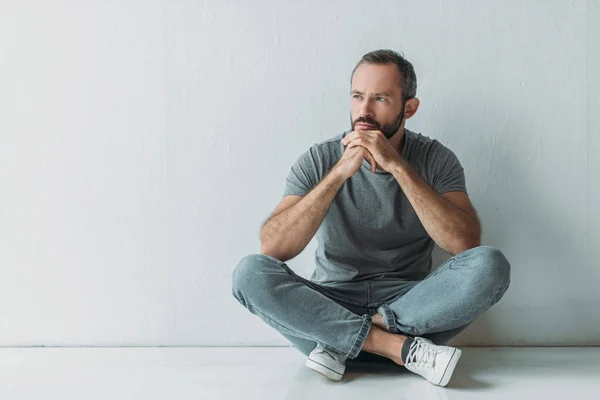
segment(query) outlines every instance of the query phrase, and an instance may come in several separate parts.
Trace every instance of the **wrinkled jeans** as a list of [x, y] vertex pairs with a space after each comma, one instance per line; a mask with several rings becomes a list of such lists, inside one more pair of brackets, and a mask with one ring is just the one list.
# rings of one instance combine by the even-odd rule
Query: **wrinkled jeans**
[[510, 284], [510, 263], [501, 251], [491, 246], [479, 246], [457, 254], [443, 263], [421, 281], [379, 280], [368, 280], [321, 285], [298, 276], [283, 262], [264, 254], [249, 254], [238, 263], [232, 274], [232, 294], [244, 307], [281, 333], [300, 351], [308, 356], [317, 344], [350, 360], [369, 361], [390, 361], [381, 356], [361, 350], [372, 325], [371, 316], [377, 313], [383, 314], [388, 331], [412, 337], [418, 336], [429, 339], [436, 344], [446, 344], [484, 312], [501, 299]]

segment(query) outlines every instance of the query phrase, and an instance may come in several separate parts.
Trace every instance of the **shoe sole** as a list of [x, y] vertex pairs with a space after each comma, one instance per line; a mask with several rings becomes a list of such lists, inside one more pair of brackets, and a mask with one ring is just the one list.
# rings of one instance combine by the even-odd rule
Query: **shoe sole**
[[446, 386], [448, 383], [459, 360], [463, 352], [459, 349], [455, 348], [454, 352], [447, 365], [441, 380], [437, 385], [440, 386]]
[[306, 366], [311, 369], [330, 379], [335, 381], [339, 381], [342, 379], [343, 375], [319, 363], [308, 358], [305, 363]]

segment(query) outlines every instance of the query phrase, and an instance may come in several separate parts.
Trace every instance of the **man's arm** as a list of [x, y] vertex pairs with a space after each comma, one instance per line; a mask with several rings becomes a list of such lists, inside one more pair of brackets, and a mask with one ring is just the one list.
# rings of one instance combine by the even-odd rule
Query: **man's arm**
[[315, 234], [338, 191], [346, 179], [335, 165], [316, 186], [297, 203], [285, 210], [270, 217], [260, 229], [261, 253], [268, 255], [282, 261], [286, 261], [295, 257], [305, 248]]
[[439, 246], [450, 254], [455, 255], [473, 247], [480, 246], [481, 229], [480, 223], [469, 201], [465, 201], [465, 196], [458, 195], [454, 192], [450, 192], [445, 195], [438, 194], [414, 169], [407, 161], [399, 157], [390, 171], [397, 180], [417, 214], [424, 227], [430, 236]]

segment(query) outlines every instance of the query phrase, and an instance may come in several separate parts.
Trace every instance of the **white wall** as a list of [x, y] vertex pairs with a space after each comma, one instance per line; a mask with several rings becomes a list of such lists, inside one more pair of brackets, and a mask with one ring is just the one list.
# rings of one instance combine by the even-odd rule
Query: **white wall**
[[[440, 140], [456, 152], [465, 167], [469, 193], [483, 223], [483, 243], [501, 248], [512, 263], [512, 285], [505, 297], [458, 338], [456, 344], [491, 345], [600, 344], [600, 264], [600, 175], [599, 102], [600, 38], [598, 1], [408, 2], [312, 1], [85, 1], [2, 1], [0, 10], [0, 345], [289, 345], [282, 336], [238, 304], [231, 294], [231, 273], [243, 255], [259, 252], [258, 228], [281, 198], [288, 169], [304, 149], [349, 127], [349, 76], [362, 54], [381, 47], [402, 51], [417, 69], [421, 107], [406, 127]], [[288, 264], [304, 277], [310, 275], [315, 242]], [[445, 259], [441, 250], [436, 252], [437, 263]]]

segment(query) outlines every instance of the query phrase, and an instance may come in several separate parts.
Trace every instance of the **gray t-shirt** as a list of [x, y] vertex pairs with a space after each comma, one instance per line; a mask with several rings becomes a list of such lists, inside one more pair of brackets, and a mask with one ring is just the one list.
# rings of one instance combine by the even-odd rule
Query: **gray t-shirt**
[[[370, 171], [370, 165], [365, 158], [358, 171], [341, 186], [316, 233], [317, 245], [315, 256], [316, 267], [309, 280], [325, 285], [351, 281], [395, 279], [402, 280], [421, 280], [430, 273], [432, 261], [431, 253], [435, 244], [424, 228], [414, 209], [392, 173], [377, 169], [375, 173]], [[466, 191], [464, 169], [455, 154], [437, 140], [405, 129], [405, 142], [400, 155], [440, 194], [452, 191]], [[346, 147], [339, 141], [352, 131], [348, 130], [331, 138], [315, 144], [302, 154], [291, 168], [286, 181], [284, 196], [290, 194], [304, 196], [321, 181], [327, 172], [339, 161]]]

